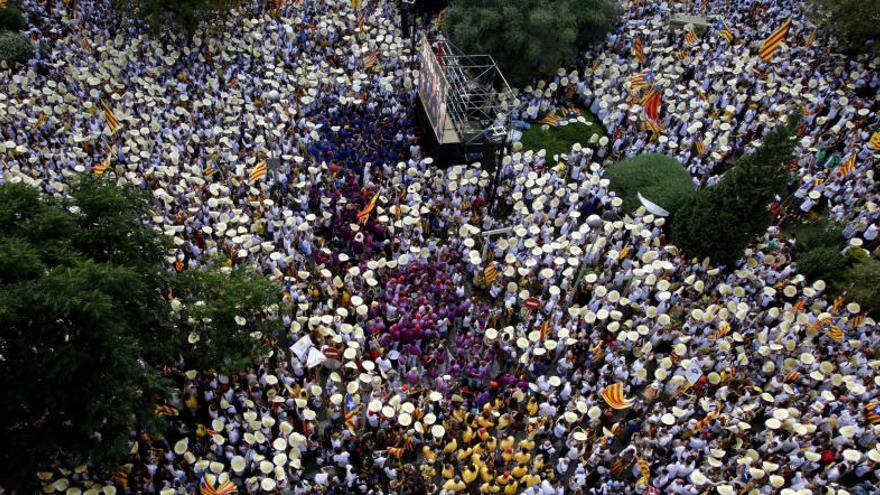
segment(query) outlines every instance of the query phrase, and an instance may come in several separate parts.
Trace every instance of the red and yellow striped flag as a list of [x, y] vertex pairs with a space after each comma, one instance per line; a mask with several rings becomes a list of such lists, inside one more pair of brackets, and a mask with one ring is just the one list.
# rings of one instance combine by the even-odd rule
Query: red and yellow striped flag
[[842, 329], [830, 323], [827, 328], [824, 329], [824, 333], [830, 337], [830, 338], [836, 342], [842, 342], [844, 337], [844, 333]]
[[636, 461], [638, 465], [640, 470], [641, 476], [638, 482], [640, 484], [648, 484], [650, 481], [651, 472], [650, 468], [650, 464], [644, 459], [640, 457], [636, 457]]
[[863, 324], [865, 320], [865, 315], [861, 314], [853, 317], [850, 321], [851, 328], [857, 328]]
[[857, 157], [855, 153], [851, 153], [849, 157], [839, 166], [837, 173], [838, 177], [844, 177], [850, 174], [855, 170], [856, 162]]
[[880, 424], [880, 401], [874, 401], [869, 403], [865, 407], [865, 412], [867, 421], [873, 425]]
[[880, 130], [872, 134], [868, 143], [869, 148], [876, 151], [880, 151]]
[[634, 400], [630, 399], [624, 397], [623, 386], [620, 382], [615, 384], [609, 385], [602, 390], [601, 395], [607, 404], [614, 409], [618, 410], [632, 407]]
[[720, 409], [715, 409], [707, 414], [705, 417], [697, 422], [693, 429], [694, 432], [699, 432], [711, 423], [720, 413]]
[[696, 152], [699, 156], [703, 155], [705, 152], [705, 144], [703, 140], [701, 139], [697, 139], [694, 143], [694, 147]]
[[98, 176], [102, 176], [109, 167], [111, 163], [112, 155], [112, 151], [110, 151], [105, 159], [101, 163], [97, 164], [92, 167], [92, 174]]
[[843, 305], [844, 302], [848, 294], [848, 291], [844, 291], [841, 295], [837, 296], [834, 301], [830, 310], [831, 313], [837, 313]]
[[637, 36], [635, 41], [633, 45], [633, 53], [636, 58], [639, 62], [643, 62], [645, 58], [645, 54], [641, 38], [640, 36]]
[[357, 219], [360, 224], [365, 224], [374, 208], [375, 208], [380, 194], [376, 192], [368, 203], [361, 211], [357, 213]]
[[813, 29], [808, 36], [805, 41], [805, 47], [810, 48], [813, 46], [817, 38], [817, 30]]
[[698, 36], [693, 30], [689, 30], [685, 32], [684, 39], [687, 45], [692, 45], [699, 41], [699, 37]]
[[498, 276], [498, 270], [495, 262], [489, 262], [484, 269], [483, 273], [484, 281], [488, 284], [492, 284]]
[[47, 119], [45, 114], [41, 113], [31, 130], [31, 132], [34, 132], [40, 129], [45, 123]]
[[111, 134], [115, 134], [115, 132], [119, 129], [120, 125], [119, 121], [111, 109], [102, 101], [99, 102], [104, 117], [110, 130]]
[[267, 174], [268, 170], [268, 165], [266, 161], [262, 160], [254, 166], [250, 173], [249, 179], [253, 183], [263, 178]]
[[159, 416], [164, 416], [175, 417], [179, 416], [179, 411], [175, 408], [171, 406], [166, 405], [162, 405], [156, 404], [154, 407], [154, 413]]
[[540, 339], [542, 343], [550, 332], [550, 317], [548, 317], [544, 322], [540, 330]]
[[784, 21], [781, 26], [774, 31], [765, 40], [760, 47], [759, 51], [759, 55], [761, 59], [767, 62], [771, 61], [775, 53], [779, 47], [785, 40], [792, 21], [790, 17]]

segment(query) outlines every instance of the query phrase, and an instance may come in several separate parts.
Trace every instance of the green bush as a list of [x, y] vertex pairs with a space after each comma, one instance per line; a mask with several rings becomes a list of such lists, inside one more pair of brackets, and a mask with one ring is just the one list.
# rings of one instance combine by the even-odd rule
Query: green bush
[[795, 256], [798, 272], [804, 275], [809, 280], [822, 280], [831, 285], [836, 286], [844, 274], [848, 264], [847, 259], [840, 255], [839, 248], [824, 246], [805, 251]]
[[4, 30], [19, 31], [25, 27], [25, 20], [19, 8], [12, 4], [8, 4], [6, 8], [0, 9], [0, 31]]
[[604, 176], [610, 180], [610, 187], [624, 202], [624, 209], [631, 212], [641, 206], [637, 193], [641, 193], [646, 199], [661, 206], [673, 215], [686, 198], [694, 194], [695, 190], [692, 180], [688, 172], [676, 159], [660, 154], [652, 153], [627, 158], [611, 166]]
[[793, 138], [800, 119], [794, 115], [786, 125], [780, 125], [765, 136], [762, 145], [749, 154], [741, 156], [734, 167], [726, 172], [721, 180], [715, 186], [703, 188], [686, 199], [675, 214], [671, 235], [673, 243], [692, 257], [709, 258], [716, 263], [732, 269], [744, 250], [755, 237], [762, 234], [773, 221], [768, 207], [777, 194], [784, 194], [788, 180], [785, 164], [790, 162], [796, 142]]
[[880, 261], [869, 259], [852, 264], [850, 268], [845, 271], [845, 282], [848, 287], [849, 298], [858, 303], [864, 308], [873, 311], [880, 310], [880, 269]]
[[27, 62], [32, 55], [33, 49], [29, 40], [27, 37], [19, 33], [8, 31], [0, 31], [0, 61], [4, 61], [9, 65], [14, 65]]

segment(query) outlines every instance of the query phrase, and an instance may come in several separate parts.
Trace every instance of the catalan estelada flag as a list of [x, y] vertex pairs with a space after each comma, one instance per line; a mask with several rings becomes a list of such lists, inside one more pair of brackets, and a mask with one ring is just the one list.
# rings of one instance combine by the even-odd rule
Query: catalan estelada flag
[[641, 37], [637, 36], [635, 41], [633, 45], [633, 53], [635, 57], [640, 61], [638, 62], [644, 62], [645, 55]]
[[762, 44], [759, 50], [759, 55], [761, 59], [767, 62], [771, 61], [775, 52], [785, 40], [791, 25], [791, 18], [789, 17], [772, 33], [765, 40]]
[[696, 32], [692, 30], [687, 30], [684, 36], [685, 43], [689, 45], [693, 45], [699, 41], [699, 37], [696, 33]]
[[368, 203], [361, 211], [357, 213], [357, 219], [360, 224], [365, 224], [371, 213], [376, 206], [379, 195], [377, 191]]
[[219, 171], [219, 167], [215, 163], [211, 163], [205, 167], [203, 172], [206, 177], [209, 177], [213, 175], [217, 172]]
[[880, 401], [873, 401], [865, 406], [865, 412], [867, 421], [873, 425], [880, 424]]
[[115, 134], [115, 132], [119, 129], [120, 125], [118, 120], [112, 110], [101, 100], [100, 105], [104, 117], [110, 130], [111, 134]]
[[715, 25], [715, 29], [717, 30], [719, 35], [723, 38], [729, 43], [733, 43], [735, 37], [732, 31], [723, 19], [719, 18]]
[[354, 397], [350, 394], [346, 394], [345, 409], [345, 423], [346, 427], [348, 427], [351, 432], [355, 431], [357, 423], [357, 415], [360, 410], [361, 406], [354, 401]]
[[604, 353], [603, 344], [601, 340], [597, 345], [592, 348], [590, 356], [591, 361], [595, 363], [600, 361], [604, 357]]
[[263, 178], [267, 174], [268, 168], [267, 162], [264, 160], [256, 164], [250, 173], [250, 181], [255, 182]]

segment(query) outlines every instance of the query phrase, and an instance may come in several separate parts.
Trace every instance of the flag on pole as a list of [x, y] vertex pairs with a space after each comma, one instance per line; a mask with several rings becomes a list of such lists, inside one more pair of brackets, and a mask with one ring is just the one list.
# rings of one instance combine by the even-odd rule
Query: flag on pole
[[266, 161], [262, 160], [254, 166], [250, 173], [250, 181], [253, 183], [263, 178], [267, 173], [268, 169], [268, 165]]
[[723, 19], [719, 18], [715, 25], [715, 29], [717, 30], [719, 35], [727, 41], [727, 42], [732, 44], [735, 38], [735, 36], [732, 31]]
[[650, 86], [649, 84], [653, 78], [653, 73], [649, 70], [648, 70], [637, 73], [630, 76], [630, 83], [632, 88], [637, 89]]
[[710, 424], [720, 413], [720, 409], [715, 409], [707, 414], [705, 417], [697, 422], [693, 429], [694, 433], [700, 431]]
[[638, 465], [640, 470], [641, 476], [638, 483], [648, 484], [650, 480], [651, 472], [649, 463], [644, 459], [640, 457], [636, 457], [636, 461]]
[[369, 69], [376, 65], [378, 58], [378, 53], [374, 50], [364, 57], [363, 62], [365, 69]]
[[111, 109], [102, 101], [99, 102], [104, 117], [110, 130], [111, 134], [115, 134], [115, 132], [120, 128], [120, 123]]
[[112, 149], [108, 154], [106, 158], [100, 163], [93, 166], [92, 171], [93, 175], [98, 176], [102, 176], [110, 166], [112, 158]]
[[228, 495], [237, 494], [237, 486], [228, 479], [215, 488], [212, 486], [211, 482], [208, 481], [206, 476], [204, 476], [201, 481], [199, 487], [199, 491], [201, 495]]
[[206, 177], [209, 177], [219, 171], [219, 167], [215, 163], [211, 163], [205, 167], [203, 172]]
[[851, 328], [855, 329], [862, 325], [864, 322], [866, 317], [862, 314], [853, 317], [850, 321]]
[[357, 213], [357, 219], [360, 224], [365, 224], [371, 213], [375, 207], [378, 200], [379, 194], [377, 191], [369, 202], [361, 211]]
[[179, 411], [175, 408], [171, 406], [166, 405], [162, 405], [156, 404], [154, 407], [154, 413], [159, 416], [163, 416], [174, 417], [179, 416]]
[[653, 120], [649, 118], [646, 122], [646, 126], [652, 133], [657, 134], [661, 133], [664, 129], [663, 122]]
[[634, 400], [625, 398], [623, 391], [623, 386], [620, 382], [615, 384], [609, 385], [602, 390], [601, 395], [607, 404], [614, 409], [620, 410], [632, 407]]
[[824, 333], [830, 337], [830, 338], [836, 342], [842, 342], [844, 335], [843, 331], [841, 328], [829, 323], [827, 327], [824, 329]]
[[872, 134], [868, 143], [868, 147], [873, 150], [880, 151], [880, 130]]
[[790, 17], [789, 17], [774, 31], [765, 40], [760, 47], [759, 52], [760, 58], [767, 62], [771, 61], [775, 52], [785, 40], [792, 21]]
[[590, 360], [594, 363], [599, 362], [604, 356], [603, 344], [600, 340], [591, 350]]
[[548, 315], [548, 317], [544, 322], [540, 330], [540, 339], [542, 343], [550, 332], [550, 318]]
[[354, 401], [354, 396], [350, 394], [346, 394], [345, 409], [345, 424], [353, 433], [356, 429], [357, 423], [357, 416], [360, 410], [361, 406]]
[[489, 262], [485, 268], [483, 273], [484, 281], [488, 284], [492, 284], [498, 276], [498, 270], [495, 262]]
[[865, 407], [866, 419], [870, 424], [875, 425], [880, 424], [880, 401], [874, 401], [869, 403]]
[[830, 310], [831, 313], [837, 313], [843, 305], [844, 302], [848, 294], [848, 291], [844, 291], [842, 294], [836, 297]]
[[351, 4], [353, 9], [361, 9], [362, 7], [362, 0], [352, 0]]
[[45, 123], [46, 121], [46, 115], [43, 113], [41, 113], [31, 130], [31, 132], [34, 132], [41, 128]]
[[805, 42], [805, 47], [810, 48], [813, 46], [817, 38], [817, 30], [813, 29], [806, 39]]
[[849, 157], [839, 166], [837, 173], [838, 177], [844, 177], [850, 174], [855, 170], [856, 162], [857, 157], [855, 153], [851, 153]]
[[643, 62], [645, 57], [642, 41], [640, 36], [637, 36], [633, 46], [633, 53], [635, 57], [640, 61], [638, 62]]
[[692, 30], [687, 30], [684, 36], [685, 43], [689, 45], [693, 45], [697, 43], [699, 41], [699, 37], [696, 33], [696, 32]]
[[697, 154], [701, 156], [705, 153], [705, 144], [702, 138], [698, 139], [694, 142], [694, 147]]
[[647, 116], [650, 120], [655, 120], [655, 121], [659, 119], [659, 112], [661, 104], [661, 92], [653, 89], [651, 93], [643, 104], [644, 109]]

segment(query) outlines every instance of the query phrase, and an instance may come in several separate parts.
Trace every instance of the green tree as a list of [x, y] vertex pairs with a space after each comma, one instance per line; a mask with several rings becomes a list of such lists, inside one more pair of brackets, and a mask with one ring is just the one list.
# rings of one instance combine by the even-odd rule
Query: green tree
[[602, 40], [614, 26], [621, 12], [620, 6], [612, 0], [549, 0], [541, 3], [528, 0], [462, 0], [454, 2], [448, 13], [447, 26], [449, 36], [458, 47], [467, 53], [487, 53], [492, 55], [507, 79], [514, 85], [526, 85], [533, 77], [547, 75], [572, 58], [591, 44]]
[[793, 137], [800, 119], [793, 117], [787, 124], [778, 126], [766, 135], [761, 146], [753, 152], [740, 158], [734, 167], [726, 173], [718, 184], [710, 188], [704, 188], [686, 199], [676, 213], [672, 234], [672, 241], [690, 255], [711, 258], [714, 262], [731, 268], [754, 237], [764, 232], [771, 222], [768, 206], [776, 194], [783, 194], [787, 184], [787, 165], [790, 161], [796, 142]]
[[4, 29], [12, 31], [17, 31], [23, 29], [25, 25], [24, 17], [20, 9], [14, 3], [7, 3], [5, 8], [0, 8], [0, 30]]
[[809, 0], [813, 16], [819, 25], [836, 39], [842, 47], [851, 52], [872, 52], [877, 53], [880, 49], [880, 25], [877, 14], [880, 9], [880, 0]]
[[673, 216], [684, 200], [695, 192], [695, 187], [689, 173], [681, 163], [671, 157], [655, 153], [650, 153], [627, 158], [609, 167], [605, 175], [610, 181], [610, 189], [623, 199], [625, 210], [632, 211], [641, 206], [637, 193], [641, 193], [644, 197], [669, 211]]
[[880, 310], [880, 278], [880, 261], [873, 259], [866, 259], [866, 260], [855, 263], [846, 270], [844, 283], [849, 285], [848, 290], [848, 294], [850, 299], [859, 303], [865, 308], [875, 312]]
[[[5, 488], [32, 493], [36, 471], [62, 454], [76, 463], [90, 461], [101, 467], [111, 466], [125, 455], [131, 430], [158, 431], [164, 422], [153, 413], [153, 404], [169, 385], [159, 370], [195, 353], [185, 336], [192, 330], [168, 302], [168, 293], [178, 293], [181, 307], [197, 306], [197, 301], [214, 298], [206, 283], [221, 285], [221, 299], [204, 306], [227, 305], [213, 310], [218, 332], [229, 328], [226, 314], [241, 311], [248, 319], [247, 329], [271, 335], [281, 325], [256, 306], [280, 300], [278, 288], [273, 291], [257, 276], [241, 271], [228, 274], [217, 271], [174, 276], [163, 265], [171, 243], [144, 221], [151, 212], [145, 195], [131, 188], [118, 188], [106, 180], [84, 179], [74, 186], [68, 199], [41, 196], [36, 189], [19, 184], [0, 185], [0, 247], [6, 256], [0, 257], [0, 385], [5, 392], [0, 411], [4, 420], [0, 426], [0, 478]], [[197, 348], [220, 366], [245, 366], [246, 356], [261, 350], [256, 333], [227, 339], [207, 338]], [[237, 302], [224, 293], [240, 289]]]
[[171, 29], [180, 31], [191, 34], [200, 23], [215, 16], [221, 15], [238, 6], [240, 2], [236, 0], [124, 0], [117, 2], [117, 7], [131, 15], [147, 22], [153, 31], [158, 32]]
[[0, 30], [0, 62], [4, 62], [8, 66], [13, 66], [26, 63], [31, 57], [33, 53], [33, 48], [29, 39], [24, 35], [17, 32]]

